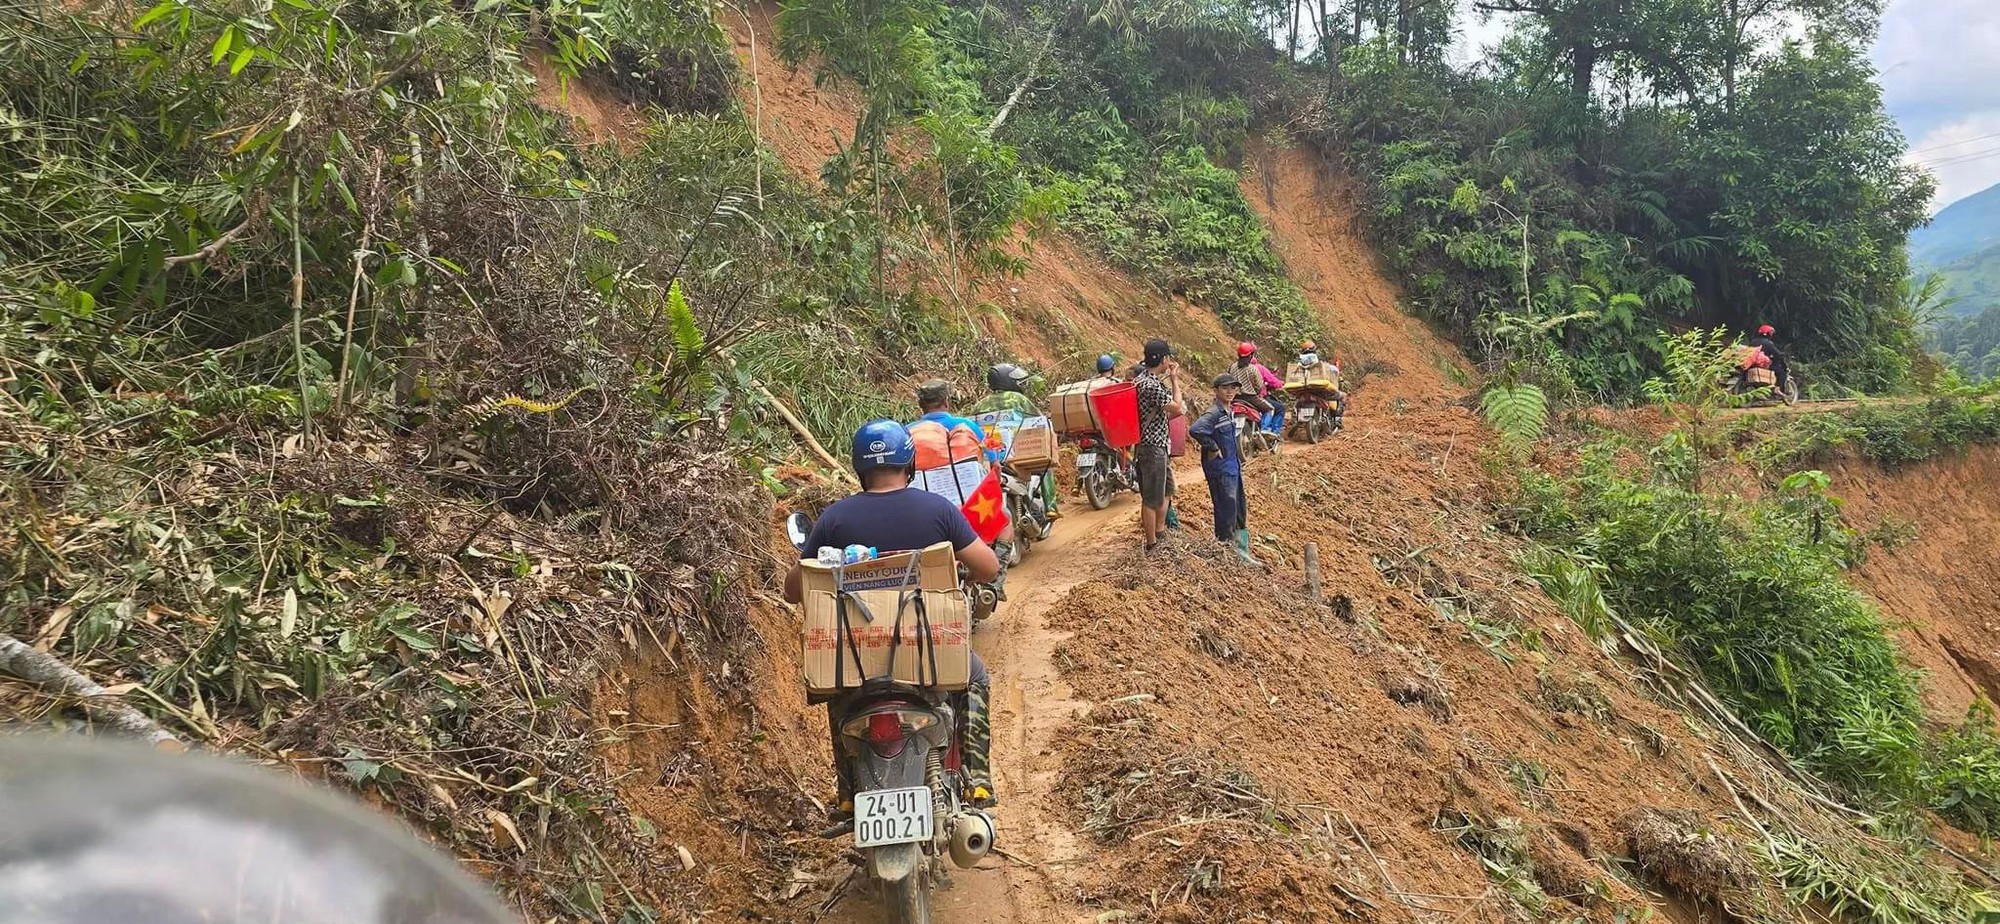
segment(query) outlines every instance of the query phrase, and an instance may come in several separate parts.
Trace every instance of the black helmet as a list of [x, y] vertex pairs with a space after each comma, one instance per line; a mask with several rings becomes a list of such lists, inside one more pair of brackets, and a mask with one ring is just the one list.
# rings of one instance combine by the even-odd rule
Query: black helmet
[[1006, 391], [1023, 392], [1032, 376], [1028, 371], [1010, 363], [1003, 363], [992, 367], [988, 372], [987, 381], [990, 389], [996, 392]]
[[1098, 374], [1103, 375], [1109, 375], [1115, 368], [1116, 364], [1115, 360], [1111, 354], [1107, 353], [1099, 356], [1096, 360], [1095, 367]]
[[8, 835], [0, 853], [0, 920], [72, 924], [124, 921], [259, 924], [280, 920], [305, 924], [505, 924], [518, 921], [485, 888], [439, 852], [357, 802], [273, 771], [197, 754], [168, 754], [138, 745], [100, 740], [25, 735], [0, 739], [0, 810]]

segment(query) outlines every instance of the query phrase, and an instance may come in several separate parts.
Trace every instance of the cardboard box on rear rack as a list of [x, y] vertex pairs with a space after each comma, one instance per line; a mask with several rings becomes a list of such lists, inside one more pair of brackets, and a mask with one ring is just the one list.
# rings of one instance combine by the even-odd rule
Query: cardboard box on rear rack
[[1311, 365], [1289, 364], [1285, 380], [1286, 389], [1314, 389], [1328, 391], [1339, 390], [1339, 375], [1332, 363], [1325, 361], [1321, 361]]
[[1093, 384], [1104, 384], [1104, 379], [1065, 384], [1057, 388], [1051, 396], [1049, 417], [1057, 432], [1066, 434], [1101, 431], [1101, 425], [1089, 400], [1089, 393]]
[[809, 696], [818, 701], [862, 685], [866, 679], [889, 677], [915, 686], [952, 691], [965, 689], [970, 677], [971, 625], [969, 605], [959, 581], [955, 557], [950, 543], [940, 543], [916, 552], [884, 553], [876, 559], [838, 566], [803, 560], [803, 667]]
[[1034, 474], [1052, 467], [1056, 461], [1056, 437], [1048, 419], [1044, 417], [1036, 417], [1028, 420], [1015, 434], [1009, 450], [1008, 461], [1019, 471], [1025, 474]]

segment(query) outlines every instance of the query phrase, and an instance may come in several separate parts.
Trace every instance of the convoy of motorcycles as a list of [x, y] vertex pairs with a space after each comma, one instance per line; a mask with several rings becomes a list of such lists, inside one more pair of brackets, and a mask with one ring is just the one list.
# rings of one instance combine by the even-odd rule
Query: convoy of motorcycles
[[[828, 704], [837, 742], [835, 758], [854, 788], [853, 816], [822, 833], [829, 838], [852, 837], [859, 869], [873, 881], [894, 924], [929, 924], [932, 885], [939, 880], [945, 860], [960, 868], [971, 868], [992, 850], [997, 834], [992, 817], [964, 800], [965, 714], [953, 693], [877, 677], [832, 699]], [[1025, 472], [1005, 460], [999, 463], [1003, 498], [1015, 532], [998, 581], [964, 586], [973, 622], [989, 618], [1004, 597], [1005, 568], [1021, 563], [1033, 545], [1049, 539], [1055, 522], [1045, 502], [1044, 481], [1055, 476], [1053, 466]], [[1103, 430], [1065, 433], [1075, 443], [1077, 487], [1094, 510], [1106, 509], [1119, 492], [1139, 490], [1131, 447], [1113, 445]], [[1339, 429], [1341, 408], [1334, 392], [1313, 388], [1299, 392], [1294, 431], [1315, 442]], [[1264, 430], [1255, 409], [1237, 405], [1238, 438], [1264, 451], [1275, 448], [1280, 437]], [[793, 513], [787, 521], [787, 535], [802, 557], [814, 554], [805, 547], [812, 523], [804, 513]]]

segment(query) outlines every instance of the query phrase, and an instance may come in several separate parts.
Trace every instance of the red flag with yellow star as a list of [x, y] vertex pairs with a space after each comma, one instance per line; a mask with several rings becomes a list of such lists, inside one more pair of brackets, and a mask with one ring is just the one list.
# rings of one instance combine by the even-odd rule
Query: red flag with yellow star
[[961, 508], [977, 535], [984, 541], [990, 543], [999, 537], [1010, 522], [1006, 511], [999, 467], [993, 465], [985, 478]]

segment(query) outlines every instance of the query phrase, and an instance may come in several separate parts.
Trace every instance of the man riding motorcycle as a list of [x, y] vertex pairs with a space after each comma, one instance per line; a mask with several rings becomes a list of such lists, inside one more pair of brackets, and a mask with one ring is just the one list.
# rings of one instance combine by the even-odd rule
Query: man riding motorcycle
[[1263, 416], [1261, 423], [1262, 429], [1273, 434], [1281, 434], [1285, 408], [1278, 396], [1282, 393], [1284, 381], [1255, 358], [1259, 347], [1254, 343], [1245, 341], [1237, 346], [1238, 358], [1234, 374], [1240, 384], [1241, 394], [1245, 402], [1258, 410]]
[[[886, 552], [924, 549], [939, 542], [950, 542], [970, 584], [990, 582], [1000, 574], [1000, 562], [993, 549], [980, 540], [962, 511], [942, 496], [910, 486], [915, 470], [916, 447], [907, 429], [893, 420], [877, 420], [864, 425], [854, 434], [850, 457], [863, 491], [829, 505], [814, 524], [803, 548], [844, 547], [857, 544]], [[971, 682], [957, 706], [967, 720], [964, 763], [968, 784], [967, 801], [977, 808], [995, 804], [990, 758], [990, 675], [976, 651], [971, 656]], [[837, 761], [840, 813], [852, 813], [853, 784], [842, 761]], [[785, 599], [794, 605], [803, 601], [803, 568], [795, 564], [785, 580]], [[829, 708], [829, 728], [838, 754], [840, 729]]]
[[[1011, 362], [992, 366], [987, 377], [990, 393], [970, 408], [975, 415], [995, 412], [1010, 411], [1028, 418], [1041, 416], [1042, 412], [1024, 392], [1033, 374]], [[1044, 508], [1050, 520], [1060, 519], [1055, 478], [1049, 477], [1041, 479]], [[994, 451], [996, 434], [988, 434], [989, 459], [1000, 461]]]

